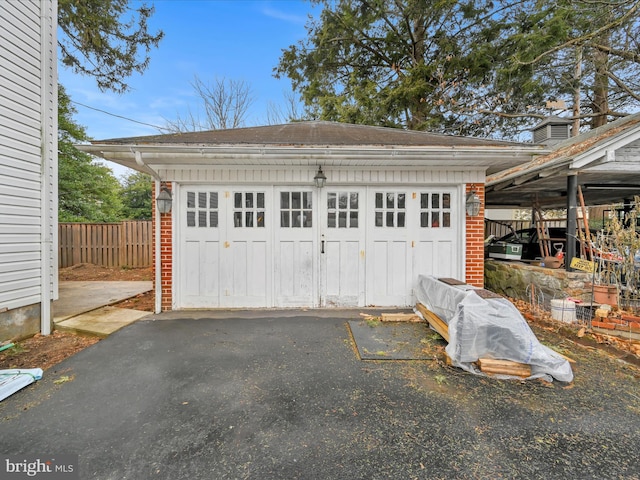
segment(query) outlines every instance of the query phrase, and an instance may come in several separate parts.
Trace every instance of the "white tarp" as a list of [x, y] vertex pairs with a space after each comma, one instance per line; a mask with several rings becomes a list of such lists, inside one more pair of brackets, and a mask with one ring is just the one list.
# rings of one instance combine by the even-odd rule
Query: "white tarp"
[[0, 401], [1, 401], [28, 385], [42, 378], [43, 370], [39, 368], [34, 369], [16, 369], [0, 370]]
[[483, 298], [475, 292], [476, 288], [468, 285], [449, 285], [434, 277], [421, 275], [418, 279], [416, 294], [417, 300], [448, 324], [449, 341], [446, 352], [454, 365], [474, 373], [481, 373], [472, 363], [481, 358], [488, 358], [508, 360], [530, 365], [532, 374], [530, 378], [543, 378], [569, 382], [573, 380], [573, 373], [569, 362], [562, 356], [540, 343], [526, 321], [514, 305], [505, 298]]

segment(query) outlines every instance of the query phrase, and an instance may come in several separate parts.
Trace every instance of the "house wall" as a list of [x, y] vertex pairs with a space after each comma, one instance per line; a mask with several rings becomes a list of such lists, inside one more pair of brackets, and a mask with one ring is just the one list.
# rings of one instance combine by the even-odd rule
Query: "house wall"
[[57, 260], [55, 247], [57, 236], [57, 122], [56, 24], [57, 1], [20, 0], [0, 3], [0, 117], [0, 340], [31, 335], [42, 329], [47, 334], [51, 326], [51, 302], [57, 295]]
[[[470, 192], [473, 187], [484, 202], [484, 171], [405, 168], [376, 168], [370, 169], [322, 167], [332, 185], [347, 184], [391, 185], [465, 185], [465, 192]], [[163, 185], [171, 188], [173, 182], [212, 184], [224, 184], [263, 183], [287, 185], [292, 184], [311, 185], [316, 170], [308, 166], [284, 168], [280, 167], [223, 167], [215, 168], [194, 166], [190, 168], [157, 168], [160, 177], [167, 180]], [[477, 217], [467, 217], [463, 210], [465, 243], [464, 263], [465, 277], [461, 279], [472, 285], [482, 287], [484, 283], [484, 233], [483, 208]], [[174, 297], [173, 253], [176, 236], [173, 227], [173, 214], [160, 215], [160, 266], [161, 298], [160, 307], [163, 312], [173, 309]], [[154, 269], [157, 264], [155, 260], [156, 248], [154, 248]], [[154, 223], [154, 236], [157, 229]], [[154, 198], [158, 195], [154, 191]]]

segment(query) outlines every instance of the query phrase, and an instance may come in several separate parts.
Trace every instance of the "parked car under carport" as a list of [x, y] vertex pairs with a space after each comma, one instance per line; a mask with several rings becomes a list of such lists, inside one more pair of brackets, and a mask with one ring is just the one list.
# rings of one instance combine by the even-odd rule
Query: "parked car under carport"
[[[520, 245], [521, 247], [521, 259], [526, 260], [535, 260], [543, 257], [541, 252], [537, 229], [532, 227], [527, 229], [522, 229], [514, 231], [490, 242], [485, 247], [485, 258], [491, 258], [489, 251], [490, 246], [498, 243]], [[548, 229], [551, 248], [550, 255], [556, 255], [558, 251], [566, 252], [566, 228], [558, 227], [552, 227]]]

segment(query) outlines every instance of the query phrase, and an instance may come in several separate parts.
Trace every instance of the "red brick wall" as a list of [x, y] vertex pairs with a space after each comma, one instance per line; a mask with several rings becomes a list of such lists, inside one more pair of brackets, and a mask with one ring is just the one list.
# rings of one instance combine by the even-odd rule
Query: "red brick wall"
[[466, 220], [466, 277], [465, 282], [472, 286], [484, 287], [484, 185], [480, 184], [468, 184], [466, 188], [466, 193], [468, 193], [474, 188], [481, 201], [481, 209], [479, 215], [475, 217], [471, 217], [465, 214]]
[[[173, 253], [172, 246], [172, 212], [160, 215], [160, 237], [161, 285], [161, 311], [168, 311], [172, 309], [172, 257]], [[156, 265], [156, 226], [156, 203], [154, 200], [153, 205], [154, 212], [153, 219], [153, 235], [154, 239], [153, 244], [153, 269], [154, 273], [153, 277], [154, 287], [154, 292], [156, 287], [156, 277], [155, 273]], [[167, 182], [161, 185], [171, 191], [172, 187], [171, 183]], [[155, 181], [154, 183], [153, 199], [157, 198], [157, 193], [155, 190]]]

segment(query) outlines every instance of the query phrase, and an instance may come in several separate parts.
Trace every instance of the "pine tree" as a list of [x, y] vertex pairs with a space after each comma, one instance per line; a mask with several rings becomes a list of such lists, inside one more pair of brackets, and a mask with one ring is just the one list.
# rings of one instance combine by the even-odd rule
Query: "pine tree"
[[58, 86], [58, 177], [59, 203], [58, 214], [60, 222], [108, 222], [119, 221], [121, 217], [122, 204], [120, 196], [121, 187], [118, 181], [108, 167], [92, 160], [91, 156], [79, 150], [73, 145], [88, 140], [84, 128], [75, 123], [72, 117], [75, 111], [63, 87]]
[[150, 59], [149, 52], [153, 47], [157, 47], [164, 34], [160, 31], [153, 33], [149, 33], [148, 22], [155, 9], [143, 3], [135, 9], [130, 6], [131, 0], [58, 0], [58, 25], [62, 34], [59, 38], [60, 56], [62, 64], [71, 68], [78, 73], [95, 77], [100, 90], [111, 90], [122, 93], [130, 89], [125, 80], [135, 73], [142, 73], [148, 67]]

